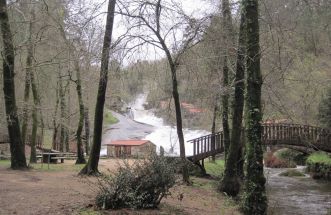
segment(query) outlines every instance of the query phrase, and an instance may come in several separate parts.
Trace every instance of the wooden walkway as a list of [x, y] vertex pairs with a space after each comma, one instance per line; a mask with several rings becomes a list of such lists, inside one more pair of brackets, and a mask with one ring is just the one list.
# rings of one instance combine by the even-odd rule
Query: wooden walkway
[[[315, 150], [320, 150], [328, 152], [331, 152], [331, 131], [323, 128], [308, 125], [292, 124], [268, 123], [262, 123], [262, 143], [265, 145], [272, 145], [300, 147], [309, 148]], [[206, 158], [224, 152], [224, 140], [223, 131], [218, 133], [208, 135], [187, 141], [193, 144], [193, 155], [188, 157], [193, 163]]]

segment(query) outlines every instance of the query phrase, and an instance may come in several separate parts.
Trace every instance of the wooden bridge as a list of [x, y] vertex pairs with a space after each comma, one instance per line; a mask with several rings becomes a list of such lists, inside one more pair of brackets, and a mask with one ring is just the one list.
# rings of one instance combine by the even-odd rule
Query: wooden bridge
[[[296, 148], [295, 147], [307, 148], [315, 150], [320, 150], [328, 152], [331, 152], [331, 130], [326, 129], [318, 127], [308, 125], [292, 124], [268, 123], [262, 123], [262, 143], [269, 146], [273, 145]], [[208, 157], [224, 152], [224, 136], [222, 131], [217, 133], [204, 136], [194, 139], [187, 141], [193, 144], [193, 155], [188, 157], [188, 159], [195, 163]], [[244, 130], [243, 128], [242, 137], [244, 134]]]

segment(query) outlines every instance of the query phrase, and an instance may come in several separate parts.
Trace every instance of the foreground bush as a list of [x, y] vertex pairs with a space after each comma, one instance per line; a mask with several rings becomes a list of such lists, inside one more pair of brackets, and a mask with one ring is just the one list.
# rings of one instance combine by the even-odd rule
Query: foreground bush
[[171, 162], [163, 156], [151, 155], [148, 159], [142, 160], [138, 160], [132, 165], [126, 163], [120, 167], [118, 171], [113, 175], [104, 176], [100, 179], [99, 188], [100, 190], [96, 198], [96, 203], [99, 208], [106, 209], [132, 208], [136, 209], [149, 208], [154, 208], [158, 206], [163, 197], [167, 196], [169, 194], [169, 190], [175, 183], [175, 171]]

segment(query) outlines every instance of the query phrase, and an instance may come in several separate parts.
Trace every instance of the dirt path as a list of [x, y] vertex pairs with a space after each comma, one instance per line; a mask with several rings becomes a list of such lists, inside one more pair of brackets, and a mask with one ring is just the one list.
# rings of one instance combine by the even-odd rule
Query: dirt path
[[[13, 171], [0, 164], [0, 215], [18, 214], [19, 215], [49, 215], [57, 214], [61, 215], [78, 214], [83, 211], [87, 214], [90, 214], [85, 212], [93, 209], [87, 209], [93, 205], [96, 193], [92, 182], [95, 178], [88, 177], [89, 182], [84, 178], [76, 176], [79, 168], [74, 168], [73, 161], [65, 161], [65, 164], [59, 164], [50, 168], [61, 167], [61, 170], [44, 170], [38, 169], [26, 171]], [[140, 211], [123, 210], [109, 212], [105, 211], [91, 214], [194, 214], [198, 215], [203, 214], [223, 214], [238, 214], [236, 210], [232, 206], [228, 206], [223, 196], [217, 193], [210, 186], [210, 181], [202, 179], [194, 179], [197, 180], [194, 187], [181, 186], [177, 186], [171, 191], [172, 195], [162, 201], [161, 209], [156, 210]], [[115, 171], [121, 160], [111, 159], [100, 160], [100, 169], [104, 172], [107, 168], [111, 171]]]
[[20, 214], [24, 215], [41, 214], [72, 214], [73, 211], [76, 211], [84, 205], [88, 205], [93, 199], [94, 195], [81, 180], [75, 173], [65, 171], [57, 172], [41, 172], [33, 170], [27, 171], [14, 171], [1, 167], [0, 168], [0, 215], [11, 214]]

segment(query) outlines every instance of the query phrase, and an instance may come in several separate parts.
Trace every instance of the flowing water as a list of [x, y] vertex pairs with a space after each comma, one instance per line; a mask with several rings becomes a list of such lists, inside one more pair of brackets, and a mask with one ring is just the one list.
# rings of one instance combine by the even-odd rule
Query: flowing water
[[[140, 94], [136, 99], [131, 105], [132, 111], [133, 109], [134, 120], [140, 122], [152, 125], [155, 127], [155, 130], [144, 138], [152, 142], [157, 145], [158, 149], [162, 146], [164, 148], [165, 152], [171, 155], [179, 155], [179, 144], [176, 127], [174, 126], [165, 125], [163, 119], [158, 117], [150, 110], [145, 110], [143, 104], [146, 102], [147, 94]], [[185, 141], [187, 141], [210, 133], [208, 131], [200, 130], [194, 130], [183, 128], [184, 137]], [[186, 155], [193, 155], [193, 144], [185, 142], [185, 147]]]
[[[331, 182], [320, 182], [312, 179], [307, 175], [304, 177], [289, 177], [279, 176], [280, 173], [287, 169], [275, 169], [265, 168], [265, 171], [267, 179], [267, 189], [269, 204], [269, 210], [268, 214], [275, 215], [331, 215]], [[163, 119], [155, 116], [153, 112], [149, 110], [145, 110], [143, 105], [146, 101], [147, 94], [140, 94], [131, 105], [134, 120], [142, 123], [149, 124], [154, 126], [154, 130], [144, 138], [153, 142], [159, 147], [162, 146], [166, 151], [173, 155], [179, 155], [179, 146], [177, 136], [176, 127], [165, 125]], [[208, 134], [210, 132], [199, 130], [183, 129], [185, 141]], [[187, 142], [185, 145], [187, 155], [192, 155], [193, 145]], [[297, 170], [304, 171], [304, 167], [298, 167]]]
[[[304, 177], [290, 177], [280, 176], [279, 174], [287, 170], [282, 168], [278, 169], [265, 168], [266, 175], [267, 179], [267, 188], [269, 203], [269, 214], [276, 215], [331, 215], [331, 182], [319, 181], [314, 180], [307, 175]], [[305, 167], [301, 166], [296, 168], [298, 170], [303, 172]]]

